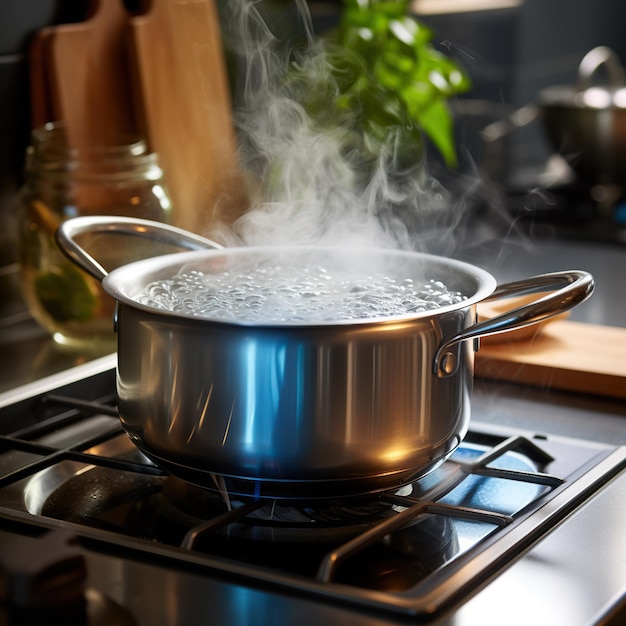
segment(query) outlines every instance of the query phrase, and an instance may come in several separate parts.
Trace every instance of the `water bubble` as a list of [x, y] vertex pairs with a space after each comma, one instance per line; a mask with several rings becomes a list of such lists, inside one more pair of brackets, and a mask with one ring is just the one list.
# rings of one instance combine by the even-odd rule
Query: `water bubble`
[[463, 303], [463, 294], [450, 291], [440, 280], [431, 280], [421, 283], [411, 278], [397, 278], [383, 274], [362, 276], [355, 271], [334, 271], [322, 266], [295, 268], [276, 265], [258, 267], [242, 273], [225, 271], [213, 274], [205, 274], [197, 270], [192, 270], [168, 280], [160, 281], [148, 285], [138, 299], [140, 303], [153, 308], [226, 321], [241, 321], [253, 323], [269, 323], [292, 322], [314, 323], [392, 317], [423, 312], [445, 306]]

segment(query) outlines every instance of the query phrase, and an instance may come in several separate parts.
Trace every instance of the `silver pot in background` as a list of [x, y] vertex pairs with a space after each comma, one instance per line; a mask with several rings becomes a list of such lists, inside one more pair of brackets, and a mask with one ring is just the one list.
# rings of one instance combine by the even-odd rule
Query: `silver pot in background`
[[[349, 496], [398, 487], [435, 468], [459, 445], [469, 425], [474, 352], [481, 336], [508, 331], [544, 320], [584, 301], [593, 292], [593, 277], [582, 271], [559, 272], [499, 286], [490, 274], [472, 265], [426, 254], [380, 249], [293, 247], [216, 249], [217, 244], [164, 224], [144, 220], [104, 217], [81, 217], [63, 222], [56, 234], [61, 249], [81, 267], [103, 281], [103, 287], [117, 302], [118, 365], [117, 384], [121, 421], [131, 440], [158, 464], [184, 479], [207, 487], [216, 484], [230, 493], [259, 497], [300, 498]], [[439, 279], [451, 290], [465, 293], [467, 300], [431, 311], [386, 318], [315, 323], [292, 322], [257, 324], [219, 321], [152, 308], [136, 301], [146, 285], [194, 269], [206, 272], [239, 271], [265, 260], [292, 265], [307, 263], [330, 268], [341, 261], [366, 274], [371, 268], [399, 279]], [[108, 274], [77, 242], [82, 234], [136, 235], [194, 250], [159, 256], [122, 266]], [[476, 324], [476, 303], [491, 298], [555, 290], [556, 292], [482, 323]]]
[[[588, 184], [626, 184], [626, 89], [624, 69], [617, 55], [609, 48], [602, 46], [594, 49], [585, 55], [579, 66], [577, 83], [572, 86], [554, 86], [541, 91], [537, 104], [541, 111], [542, 120], [553, 149], [564, 157], [580, 178]], [[602, 73], [606, 74], [603, 82], [595, 81]]]
[[[485, 146], [485, 170], [497, 180], [501, 180], [501, 166], [506, 149], [507, 142], [515, 132], [535, 122], [540, 122], [553, 151], [562, 157], [580, 180], [588, 186], [607, 185], [626, 186], [626, 87], [623, 67], [615, 52], [603, 45], [587, 53], [582, 60], [577, 71], [577, 82], [573, 85], [557, 85], [542, 90], [535, 101], [517, 110], [505, 118], [488, 125], [481, 133]], [[567, 176], [556, 167], [556, 175], [548, 173], [548, 178], [563, 179]]]

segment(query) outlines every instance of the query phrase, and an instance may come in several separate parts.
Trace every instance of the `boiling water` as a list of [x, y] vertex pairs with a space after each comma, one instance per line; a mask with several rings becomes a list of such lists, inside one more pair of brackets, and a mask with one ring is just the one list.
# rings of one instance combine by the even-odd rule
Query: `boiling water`
[[195, 270], [180, 274], [171, 279], [154, 282], [147, 286], [137, 299], [139, 303], [162, 310], [226, 321], [253, 323], [301, 322], [306, 323], [336, 322], [372, 318], [394, 317], [437, 309], [443, 306], [461, 303], [467, 298], [458, 292], [451, 292], [441, 281], [433, 280], [416, 283], [410, 278], [398, 280], [383, 274], [362, 276], [346, 270], [332, 271], [323, 267], [310, 267], [261, 266], [243, 271], [208, 274]]

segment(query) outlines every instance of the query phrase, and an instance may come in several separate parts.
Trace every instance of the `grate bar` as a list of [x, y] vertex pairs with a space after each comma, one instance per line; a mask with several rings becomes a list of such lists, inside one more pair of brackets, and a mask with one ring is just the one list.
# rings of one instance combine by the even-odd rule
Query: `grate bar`
[[25, 478], [54, 464], [63, 461], [72, 461], [114, 469], [131, 472], [162, 476], [167, 475], [166, 471], [153, 464], [144, 464], [118, 458], [108, 457], [82, 452], [81, 450], [94, 447], [119, 435], [123, 432], [121, 426], [117, 425], [113, 428], [80, 441], [67, 448], [57, 448], [40, 444], [25, 440], [0, 435], [0, 443], [5, 450], [11, 450], [36, 455], [40, 458], [25, 464], [19, 468], [0, 477], [0, 488]]
[[428, 506], [428, 513], [444, 515], [450, 517], [454, 517], [467, 520], [494, 524], [500, 527], [504, 527], [515, 521], [512, 516], [486, 510], [454, 505], [450, 505], [443, 503], [433, 503]]
[[230, 510], [207, 521], [189, 530], [184, 537], [181, 543], [182, 548], [188, 550], [192, 550], [201, 536], [216, 529], [238, 521], [242, 519], [252, 512], [260, 508], [265, 504], [260, 500], [245, 504]]
[[316, 578], [321, 581], [327, 583], [331, 581], [337, 568], [341, 562], [393, 531], [403, 526], [414, 519], [427, 510], [429, 502], [418, 502], [392, 517], [388, 518], [332, 551], [326, 554], [319, 567]]
[[398, 506], [409, 507], [419, 503], [425, 503], [428, 513], [439, 514], [458, 518], [497, 524], [499, 526], [505, 526], [513, 521], [513, 517], [508, 515], [492, 511], [481, 509], [431, 501], [426, 502], [407, 496], [401, 496], [390, 494], [382, 497], [385, 501]]
[[506, 439], [481, 455], [475, 462], [475, 466], [485, 466], [500, 457], [507, 452], [515, 450], [517, 448], [527, 450], [527, 456], [533, 460], [543, 463], [549, 463], [555, 459], [542, 448], [526, 437], [517, 435]]
[[65, 396], [56, 394], [48, 394], [43, 398], [44, 403], [62, 404], [70, 408], [75, 408], [88, 411], [93, 414], [102, 414], [114, 417], [119, 417], [117, 406], [108, 405], [100, 402], [90, 401]]
[[62, 451], [54, 453], [27, 464], [0, 477], [0, 490], [8, 485], [33, 475], [35, 473], [55, 464], [57, 462], [62, 459], [63, 452]]
[[552, 487], [556, 487], [564, 483], [564, 480], [556, 476], [539, 472], [528, 472], [517, 470], [487, 467], [477, 468], [471, 473], [476, 475], [513, 480], [535, 484], [544, 485]]
[[100, 414], [119, 419], [119, 414], [116, 407], [102, 402], [91, 402], [53, 394], [48, 394], [42, 397], [38, 408], [45, 407], [51, 404], [61, 405], [68, 410], [45, 417], [41, 417], [37, 422], [12, 432], [10, 437], [25, 439], [33, 439], [78, 421], [90, 415], [96, 415]]

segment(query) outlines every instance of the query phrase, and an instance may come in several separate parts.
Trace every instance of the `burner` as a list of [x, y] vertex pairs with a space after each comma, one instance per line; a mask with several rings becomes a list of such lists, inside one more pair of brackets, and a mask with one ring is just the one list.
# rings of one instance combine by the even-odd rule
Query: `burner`
[[[62, 461], [35, 474], [18, 488], [23, 489], [26, 508], [32, 514], [103, 526], [112, 525], [122, 530], [135, 524], [138, 531], [126, 531], [159, 540], [164, 526], [178, 526], [184, 532], [218, 515], [222, 515], [247, 503], [256, 503], [250, 512], [229, 526], [228, 535], [275, 541], [313, 541], [342, 540], [393, 514], [401, 506], [381, 494], [339, 499], [263, 500], [228, 496], [223, 490], [203, 488], [170, 475], [151, 474], [71, 461]], [[543, 487], [521, 481], [475, 475], [466, 467], [481, 457], [486, 449], [466, 442], [457, 449], [450, 460], [411, 484], [393, 493], [398, 497], [411, 498], [404, 506], [418, 500], [427, 499], [511, 515], [538, 497]], [[85, 452], [94, 457], [112, 457], [140, 465], [149, 463], [125, 436], [121, 435]], [[510, 450], [497, 456], [490, 466], [508, 471], [537, 471], [536, 464], [522, 454]]]
[[464, 442], [446, 463], [400, 491], [346, 499], [284, 500], [256, 500], [249, 498], [230, 498], [218, 490], [201, 488], [173, 476], [136, 471], [149, 463], [124, 434], [85, 451], [91, 457], [126, 459], [134, 471], [65, 459], [14, 485], [23, 493], [26, 510], [31, 514], [110, 531], [145, 541], [160, 543], [226, 559], [233, 559], [297, 575], [316, 576], [325, 555], [394, 520], [400, 514], [408, 516], [396, 527], [391, 527], [333, 570], [334, 579], [367, 588], [394, 590], [408, 589], [498, 527], [498, 519], [477, 519], [447, 512], [446, 507], [463, 507], [505, 518], [516, 513], [536, 499], [548, 487], [498, 476], [498, 472], [537, 472], [537, 464], [518, 452], [507, 450], [495, 456], [488, 466], [491, 476], [473, 474], [474, 465], [485, 456], [486, 447]]
[[203, 489], [216, 489], [223, 493], [234, 495], [244, 498], [257, 499], [307, 500], [335, 498], [357, 498], [391, 490], [411, 483], [425, 473], [423, 467], [371, 475], [364, 478], [349, 478], [318, 480], [256, 480], [234, 476], [218, 475], [195, 468], [190, 468], [150, 453], [150, 458], [160, 467], [190, 484], [194, 484]]
[[[335, 500], [306, 502], [259, 501], [226, 499], [216, 490], [204, 489], [172, 476], [156, 476], [131, 473], [105, 467], [86, 466], [76, 462], [64, 461], [33, 476], [24, 488], [26, 508], [32, 514], [114, 530], [133, 536], [174, 545], [181, 543], [189, 531], [211, 520], [246, 507], [248, 514], [238, 515], [234, 521], [215, 531], [218, 535], [226, 532], [229, 538], [274, 543], [321, 543], [345, 541], [394, 513], [398, 507], [377, 497], [349, 499], [347, 503]], [[408, 495], [412, 491], [410, 486], [400, 491], [400, 495]]]
[[[300, 575], [313, 576], [326, 553], [395, 514], [402, 507], [377, 497], [350, 500], [346, 503], [337, 501], [288, 503], [277, 501], [225, 501], [218, 492], [197, 487], [172, 476], [153, 476], [119, 471], [114, 469], [64, 461], [38, 473], [30, 479], [24, 489], [27, 508], [30, 513], [121, 533], [141, 539], [176, 546], [190, 542], [194, 551], [223, 558], [234, 559]], [[388, 590], [409, 588], [452, 557], [458, 548], [454, 526], [448, 518], [424, 514], [395, 533], [389, 535], [338, 570], [337, 579], [368, 587]], [[211, 520], [233, 515], [237, 519], [210, 532], [202, 532], [190, 541], [185, 538]], [[400, 491], [401, 498], [409, 494], [411, 487]], [[250, 511], [244, 515], [237, 515], [243, 509]]]

